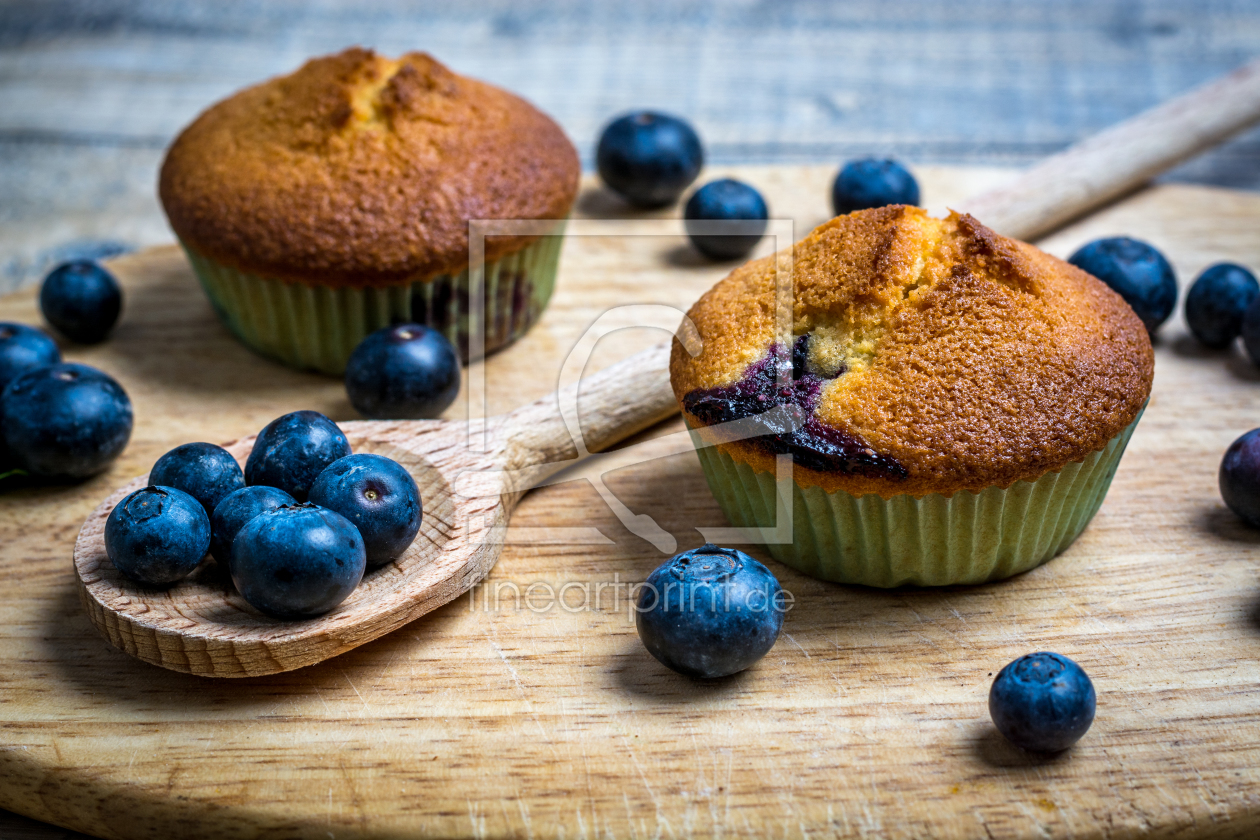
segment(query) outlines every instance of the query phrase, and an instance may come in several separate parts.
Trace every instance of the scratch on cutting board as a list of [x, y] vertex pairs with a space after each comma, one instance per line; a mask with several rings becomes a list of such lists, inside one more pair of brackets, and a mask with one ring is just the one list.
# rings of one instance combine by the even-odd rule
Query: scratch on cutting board
[[[971, 640], [968, 633], [960, 633], [947, 623], [932, 621], [931, 623], [938, 627], [945, 632], [961, 647], [965, 649], [972, 647]], [[968, 625], [965, 617], [950, 601], [942, 599], [942, 605], [946, 607], [951, 615], [966, 629]]]
[[332, 712], [327, 702], [324, 698], [320, 690], [317, 682], [312, 678], [308, 676], [307, 679], [308, 683], [313, 689], [316, 695], [320, 700], [327, 714], [331, 716]]
[[634, 819], [634, 810], [631, 805], [627, 791], [623, 791], [623, 800], [626, 812], [626, 821], [627, 825], [630, 829], [631, 837], [638, 838], [642, 832], [643, 836], [647, 836], [646, 825], [645, 827], [641, 818], [640, 818], [637, 828]]
[[1049, 840], [1053, 840], [1053, 833], [1047, 822], [1047, 815], [1044, 810], [1035, 807], [1030, 803], [1026, 801], [1014, 800], [1012, 804], [1015, 810], [1024, 816], [1028, 823], [1036, 829], [1038, 835]]
[[527, 840], [533, 840], [534, 835], [532, 829], [532, 823], [528, 805], [525, 800], [525, 796], [516, 796], [517, 804], [521, 814], [522, 822], [525, 828]]
[[344, 669], [339, 669], [343, 676], [363, 705], [365, 715], [371, 711], [366, 701], [352, 681]]
[[[594, 790], [590, 767], [590, 757], [587, 747], [588, 739], [578, 738], [578, 747], [581, 753], [583, 775], [587, 791], [587, 796], [593, 819], [598, 815], [598, 804]], [[561, 698], [560, 705], [563, 713], [567, 714], [567, 709], [563, 698]]]
[[476, 806], [472, 799], [467, 800], [470, 822], [473, 835], [478, 838], [483, 838], [486, 836], [484, 815], [478, 814]]
[[733, 779], [734, 759], [734, 750], [726, 753], [727, 762], [726, 770], [721, 788], [724, 795], [723, 810], [723, 824], [724, 829], [731, 826], [733, 793], [734, 789]]
[[621, 737], [626, 746], [626, 753], [633, 763], [641, 778], [647, 793], [653, 804], [656, 814], [658, 830], [659, 830], [663, 822], [667, 823], [662, 816], [660, 802], [651, 785], [646, 774], [635, 753], [633, 743], [622, 734]]
[[527, 707], [530, 716], [537, 727], [544, 742], [548, 744], [554, 755], [555, 751], [554, 739], [549, 737], [538, 716], [529, 697], [528, 693], [519, 677], [518, 673], [502, 649], [494, 639], [487, 636], [487, 641], [502, 661]]
[[809, 654], [803, 646], [790, 634], [786, 632], [782, 634], [805, 655], [807, 659], [811, 658]]
[[1207, 807], [1209, 817], [1213, 823], [1218, 822], [1214, 809], [1219, 805], [1219, 801], [1211, 800], [1204, 796], [1204, 790], [1210, 795], [1213, 795], [1211, 788], [1203, 777], [1197, 766], [1191, 761], [1187, 759], [1183, 761], [1193, 772], [1200, 783], [1199, 788], [1195, 791], [1197, 796]]
[[353, 808], [361, 825], [366, 825], [368, 816], [354, 778], [344, 760], [339, 760], [338, 765], [345, 782], [344, 789], [350, 796], [350, 804]]

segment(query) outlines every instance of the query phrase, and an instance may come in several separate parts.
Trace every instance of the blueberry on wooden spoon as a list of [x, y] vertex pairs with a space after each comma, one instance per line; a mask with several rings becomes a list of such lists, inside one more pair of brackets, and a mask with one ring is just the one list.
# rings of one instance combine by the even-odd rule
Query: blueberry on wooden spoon
[[106, 522], [105, 541], [108, 556], [118, 570], [135, 582], [152, 587], [170, 586], [191, 573], [202, 562], [210, 543], [210, 522], [201, 503], [183, 491], [173, 488], [152, 485], [131, 493], [114, 508]]
[[303, 410], [287, 414], [272, 421], [260, 432], [248, 457], [244, 471], [247, 484], [277, 487], [299, 501], [305, 501], [311, 486], [320, 473], [333, 462], [352, 453], [345, 436], [333, 421], [317, 411]]
[[353, 591], [363, 576], [366, 558], [363, 540], [355, 526], [339, 514], [310, 503], [298, 503], [279, 507], [256, 516], [243, 527], [233, 541], [229, 566], [233, 582], [244, 599], [257, 609], [275, 617], [293, 619], [317, 616], [333, 609]]
[[149, 480], [151, 484], [175, 487], [196, 498], [204, 507], [208, 515], [212, 515], [220, 502], [231, 493], [245, 487], [244, 473], [236, 460], [222, 447], [202, 441], [180, 445], [161, 456], [150, 471]]
[[231, 549], [236, 536], [245, 525], [258, 515], [281, 506], [295, 504], [295, 500], [288, 494], [277, 488], [266, 486], [252, 486], [234, 491], [221, 500], [215, 508], [211, 517], [212, 533], [210, 550], [215, 559], [227, 565], [231, 557]]
[[373, 568], [384, 564], [400, 555], [414, 540], [420, 528], [422, 513], [421, 497], [415, 481], [405, 468], [392, 459], [373, 454], [354, 454], [338, 460], [322, 472], [311, 489], [309, 496], [310, 501], [340, 514], [357, 527], [364, 542], [368, 567]]

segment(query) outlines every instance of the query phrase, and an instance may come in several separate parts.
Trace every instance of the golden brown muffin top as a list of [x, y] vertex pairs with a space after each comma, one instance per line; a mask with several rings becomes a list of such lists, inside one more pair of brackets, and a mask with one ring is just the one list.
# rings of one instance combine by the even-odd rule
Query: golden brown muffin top
[[[335, 55], [311, 60], [294, 73], [248, 88], [211, 107], [182, 132], [165, 156], [158, 191], [174, 232], [193, 250], [239, 270], [280, 279], [330, 285], [372, 286], [411, 282], [467, 268], [469, 219], [561, 219], [568, 214], [577, 192], [580, 167], [576, 151], [557, 124], [525, 101], [494, 86], [455, 74], [425, 53], [410, 53], [395, 61], [357, 47]], [[486, 243], [487, 260], [518, 250], [537, 237], [495, 237]]]
[[[966, 214], [937, 220], [916, 207], [892, 206], [835, 217], [787, 251], [743, 265], [713, 287], [688, 312], [704, 345], [694, 359], [675, 341], [670, 367], [673, 390], [693, 426], [706, 427], [748, 412], [748, 405], [795, 404], [804, 412], [804, 426], [781, 434], [720, 443], [721, 450], [759, 470], [773, 472], [775, 451], [794, 454], [794, 479], [799, 485], [881, 496], [943, 494], [1035, 479], [1101, 449], [1135, 419], [1149, 396], [1155, 359], [1146, 329], [1124, 300], [1093, 276], [1030, 245], [998, 235]], [[775, 341], [775, 273], [791, 278], [791, 336]], [[776, 367], [791, 368], [794, 357], [798, 380], [777, 398], [763, 395]], [[701, 435], [718, 441], [719, 433], [702, 429]]]

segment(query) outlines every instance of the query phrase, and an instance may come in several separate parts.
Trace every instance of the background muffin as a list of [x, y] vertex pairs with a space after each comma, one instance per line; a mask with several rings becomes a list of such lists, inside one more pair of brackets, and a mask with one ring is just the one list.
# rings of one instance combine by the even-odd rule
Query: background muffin
[[[360, 338], [393, 322], [416, 320], [442, 330], [466, 355], [468, 344], [469, 250], [468, 222], [472, 219], [553, 219], [558, 235], [576, 197], [579, 174], [577, 153], [557, 124], [522, 99], [491, 85], [456, 75], [425, 53], [410, 53], [395, 61], [358, 48], [310, 61], [295, 73], [246, 89], [210, 108], [179, 135], [162, 164], [159, 192], [165, 211], [214, 305], [229, 328], [250, 346], [290, 364], [338, 373]], [[486, 352], [505, 346], [533, 325], [552, 292], [559, 255], [560, 236], [497, 236], [486, 242]]]
[[[1120, 297], [1090, 275], [1025, 244], [999, 236], [967, 215], [935, 220], [916, 208], [896, 206], [854, 213], [825, 223], [790, 251], [749, 263], [713, 287], [689, 312], [704, 345], [695, 359], [676, 344], [671, 362], [671, 382], [695, 437], [711, 487], [729, 518], [742, 526], [773, 525], [775, 455], [791, 455], [793, 466], [793, 544], [769, 546], [774, 556], [819, 577], [882, 586], [978, 582], [1025, 571], [1066, 548], [1095, 513], [1150, 390], [1154, 358], [1145, 328]], [[791, 335], [775, 335], [775, 276], [782, 271], [792, 278]], [[755, 436], [733, 441], [720, 424], [777, 407], [781, 410], [755, 423]], [[797, 374], [792, 382], [778, 381], [778, 371]]]

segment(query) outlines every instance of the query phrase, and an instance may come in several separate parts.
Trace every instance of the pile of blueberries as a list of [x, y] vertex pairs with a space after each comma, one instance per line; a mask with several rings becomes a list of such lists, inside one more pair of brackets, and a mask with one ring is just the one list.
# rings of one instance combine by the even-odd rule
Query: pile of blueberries
[[[102, 471], [126, 448], [133, 426], [132, 404], [122, 387], [109, 375], [86, 365], [63, 362], [59, 347], [43, 330], [17, 323], [0, 323], [0, 477], [23, 475], [56, 481], [82, 479]], [[94, 262], [66, 262], [48, 275], [41, 288], [39, 302], [44, 318], [68, 340], [82, 344], [93, 344], [105, 340], [121, 311], [122, 294], [115, 278]]]
[[329, 418], [315, 411], [297, 411], [273, 420], [259, 434], [243, 469], [226, 449], [209, 443], [186, 443], [164, 454], [150, 470], [148, 486], [127, 496], [110, 512], [104, 532], [107, 554], [120, 573], [143, 587], [170, 587], [199, 567], [208, 552], [227, 569], [238, 592], [256, 609], [278, 618], [293, 619], [318, 616], [334, 608], [352, 592], [367, 571], [396, 559], [414, 541], [422, 520], [422, 503], [416, 483], [406, 469], [392, 459], [373, 454], [353, 454], [344, 434]]
[[[705, 679], [726, 677], [750, 667], [771, 650], [781, 630], [787, 601], [777, 579], [765, 566], [741, 551], [708, 544], [677, 554], [650, 574], [636, 597], [636, 626], [643, 644], [658, 661], [682, 675]], [[1095, 716], [1096, 696], [1091, 680], [1075, 662], [1057, 653], [1039, 652], [1017, 658], [1000, 671], [990, 688], [989, 711], [998, 730], [1015, 745], [1034, 752], [1057, 752], [1072, 746], [1089, 728]]]
[[[605, 127], [598, 142], [595, 161], [601, 178], [608, 187], [636, 208], [651, 209], [672, 205], [697, 178], [704, 162], [703, 146], [696, 132], [686, 121], [674, 116], [648, 111], [625, 114]], [[701, 254], [713, 260], [733, 260], [746, 256], [764, 235], [769, 219], [768, 204], [753, 186], [728, 177], [709, 182], [692, 193], [684, 207], [684, 220], [690, 241]], [[895, 160], [869, 158], [850, 161], [840, 171], [832, 184], [832, 203], [836, 215], [892, 204], [918, 205], [920, 198], [919, 186], [911, 173]]]

